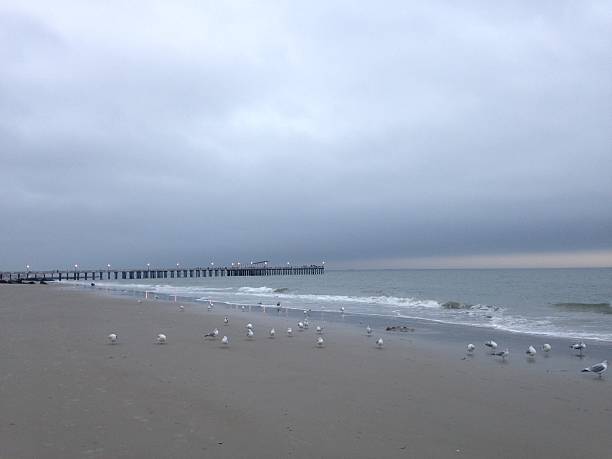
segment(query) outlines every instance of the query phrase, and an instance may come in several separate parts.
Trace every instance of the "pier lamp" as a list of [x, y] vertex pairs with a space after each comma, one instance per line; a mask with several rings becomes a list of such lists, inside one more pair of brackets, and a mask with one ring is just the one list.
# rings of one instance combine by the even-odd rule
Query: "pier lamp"
[[234, 267], [234, 262], [233, 263], [232, 261], [231, 266]]
[[264, 265], [267, 266], [267, 262], [268, 261], [264, 262]]
[[214, 262], [209, 263], [212, 264], [210, 265], [214, 267]]
[[180, 263], [176, 263], [177, 268], [181, 267], [180, 266]]
[[287, 265], [290, 266], [290, 262], [287, 262]]
[[78, 269], [78, 264], [76, 264], [74, 265], [75, 271]]
[[238, 267], [240, 267], [241, 263], [239, 262], [237, 263]]
[[150, 270], [150, 263], [147, 263], [147, 269]]
[[26, 265], [26, 269], [29, 274], [30, 271], [30, 265]]
[[110, 270], [111, 266], [110, 264], [107, 264], [107, 270], [111, 271]]

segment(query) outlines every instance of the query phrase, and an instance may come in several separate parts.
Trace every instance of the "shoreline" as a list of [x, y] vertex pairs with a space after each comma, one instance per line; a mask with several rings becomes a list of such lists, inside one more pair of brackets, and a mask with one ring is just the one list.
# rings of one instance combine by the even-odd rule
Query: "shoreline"
[[[530, 366], [514, 353], [506, 364], [487, 355], [479, 346], [474, 357], [466, 359], [464, 347], [453, 344], [464, 340], [462, 336], [446, 336], [448, 332], [416, 328], [416, 332], [382, 334], [386, 344], [381, 350], [354, 325], [325, 321], [325, 348], [315, 346], [316, 318], [310, 317], [311, 328], [288, 339], [284, 334], [285, 326], [295, 326], [295, 317], [233, 310], [218, 305], [211, 311], [188, 304], [181, 313], [175, 304], [160, 300], [137, 302], [136, 298], [100, 295], [78, 289], [37, 286], [0, 286], [0, 340], [3, 374], [0, 384], [0, 406], [4, 421], [0, 428], [0, 458], [43, 457], [249, 457], [461, 457], [478, 458], [532, 456], [569, 458], [590, 454], [606, 457], [612, 445], [608, 430], [612, 416], [611, 385], [608, 375], [601, 379], [555, 369], [585, 366], [593, 350], [583, 360], [562, 357], [566, 349], [554, 348], [551, 358], [539, 358]], [[226, 349], [216, 340], [204, 341], [201, 334], [215, 327], [231, 338]], [[248, 320], [255, 325], [255, 340], [246, 340], [243, 329]], [[154, 345], [154, 336], [161, 331], [168, 335], [168, 345]], [[108, 345], [105, 338], [111, 331], [119, 334], [119, 345]], [[267, 338], [267, 328], [277, 326], [277, 338]], [[224, 328], [222, 320], [227, 313], [231, 324]]]

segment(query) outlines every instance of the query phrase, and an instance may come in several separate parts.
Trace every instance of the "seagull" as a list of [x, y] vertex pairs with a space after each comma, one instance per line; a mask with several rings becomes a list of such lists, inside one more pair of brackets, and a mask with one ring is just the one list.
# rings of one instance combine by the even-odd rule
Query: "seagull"
[[316, 333], [318, 334], [322, 334], [322, 328], [321, 326], [317, 326], [316, 329]]
[[219, 332], [219, 331], [216, 327], [214, 330], [204, 335], [204, 338], [210, 337], [214, 339], [218, 336]]
[[345, 311], [345, 310], [344, 306], [342, 306], [340, 307], [340, 311], [343, 315]]
[[305, 316], [309, 315], [308, 314], [308, 311], [307, 310], [303, 310], [304, 317]]
[[112, 333], [108, 335], [108, 340], [110, 344], [116, 344], [117, 342], [118, 337], [117, 334], [113, 333]]
[[491, 348], [492, 352], [493, 353], [494, 353], [498, 346], [496, 342], [492, 340], [491, 340], [487, 342], [486, 341], [485, 346]]
[[229, 318], [226, 316], [225, 316], [223, 321], [225, 326], [229, 325]]
[[210, 311], [211, 311], [213, 307], [211, 302], [207, 307], [207, 310]]
[[245, 307], [243, 304], [241, 307], [242, 312], [243, 311], [245, 311]]
[[590, 367], [582, 369], [581, 372], [588, 372], [598, 374], [600, 378], [602, 377], [603, 373], [607, 372], [608, 362], [609, 361], [605, 360], [603, 362], [595, 364]]
[[368, 325], [366, 328], [366, 332], [368, 336], [370, 336], [372, 332], [372, 328]]
[[510, 354], [508, 348], [507, 348], [503, 351], [493, 353], [494, 356], [503, 357], [501, 358], [505, 361], [506, 359], [509, 355]]
[[142, 303], [142, 300], [140, 299], [137, 300], [138, 303]]
[[298, 323], [298, 327], [300, 331], [303, 331], [304, 327], [304, 323], [300, 321]]
[[376, 344], [378, 348], [382, 348], [384, 343], [383, 344], [383, 340], [380, 336], [376, 341]]
[[288, 328], [287, 329], [287, 336], [291, 337], [293, 333], [293, 331], [291, 327], [290, 327]]
[[467, 352], [471, 354], [472, 353], [473, 353], [475, 349], [475, 345], [471, 343], [467, 345]]
[[307, 329], [309, 328], [309, 323], [308, 319], [305, 319], [303, 323], [304, 328]]
[[229, 340], [227, 336], [223, 336], [223, 337], [221, 341], [222, 344], [227, 346], [229, 344]]
[[574, 344], [570, 345], [570, 349], [579, 351], [579, 355], [581, 356], [583, 355], [583, 351], [586, 349], [587, 345], [583, 342], [582, 341], [578, 343], [572, 343]]
[[157, 339], [156, 340], [157, 344], [166, 344], [167, 338], [165, 334], [161, 334], [161, 333], [157, 335]]
[[526, 353], [530, 358], [534, 358], [537, 352], [535, 348], [534, 347], [530, 345], [526, 351]]
[[317, 346], [319, 347], [323, 347], [324, 343], [324, 339], [322, 337], [318, 337], [317, 342]]
[[184, 306], [182, 305], [181, 304], [178, 308], [180, 312], [183, 312], [184, 310]]
[[250, 323], [249, 322], [246, 326], [247, 329], [251, 330], [253, 329], [253, 325]]
[[546, 343], [542, 345], [542, 350], [547, 353], [551, 351], [552, 348], [550, 344]]
[[247, 331], [247, 337], [248, 339], [252, 339], [254, 337], [254, 333], [252, 329], [249, 328]]
[[273, 327], [269, 332], [270, 338], [274, 338], [275, 336], [275, 330]]

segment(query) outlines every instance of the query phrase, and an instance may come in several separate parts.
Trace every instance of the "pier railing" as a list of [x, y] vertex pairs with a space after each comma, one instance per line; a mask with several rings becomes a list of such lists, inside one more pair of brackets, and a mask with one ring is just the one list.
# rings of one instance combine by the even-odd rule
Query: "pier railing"
[[270, 267], [265, 266], [197, 267], [186, 268], [180, 267], [172, 268], [118, 269], [111, 268], [103, 269], [71, 269], [59, 270], [0, 272], [0, 281], [29, 281], [96, 280], [123, 280], [146, 279], [191, 278], [220, 277], [292, 275], [319, 275], [324, 274], [324, 265], [304, 265], [302, 266], [292, 266]]

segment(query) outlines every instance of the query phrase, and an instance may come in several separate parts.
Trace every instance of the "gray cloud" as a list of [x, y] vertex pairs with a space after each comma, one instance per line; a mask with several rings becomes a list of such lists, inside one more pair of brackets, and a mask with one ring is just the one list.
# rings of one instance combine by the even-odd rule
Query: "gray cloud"
[[225, 261], [254, 258], [301, 262], [395, 259], [578, 250], [612, 249], [612, 138], [612, 63], [611, 19], [604, 2], [517, 2], [507, 6], [475, 1], [460, 7], [448, 2], [378, 4], [347, 2], [227, 3], [177, 2], [151, 7], [148, 2], [60, 3], [0, 3], [0, 234], [2, 267], [43, 266], [88, 265]]

